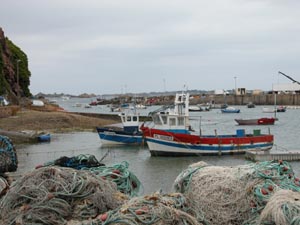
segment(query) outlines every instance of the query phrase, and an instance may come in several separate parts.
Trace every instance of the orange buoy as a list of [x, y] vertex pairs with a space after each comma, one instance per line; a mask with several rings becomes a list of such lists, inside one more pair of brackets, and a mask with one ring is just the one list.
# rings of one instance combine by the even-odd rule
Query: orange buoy
[[100, 220], [104, 222], [105, 221], [106, 221], [108, 217], [107, 213], [103, 213], [105, 214], [101, 214], [99, 217]]
[[268, 195], [268, 191], [266, 189], [262, 188], [261, 189], [261, 193], [264, 195]]
[[269, 191], [273, 191], [274, 189], [275, 188], [271, 185], [269, 185], [268, 188]]

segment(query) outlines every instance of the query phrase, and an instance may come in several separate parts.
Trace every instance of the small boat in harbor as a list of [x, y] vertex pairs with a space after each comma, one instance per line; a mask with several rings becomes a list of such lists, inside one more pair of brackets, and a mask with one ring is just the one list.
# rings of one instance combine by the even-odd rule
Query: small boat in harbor
[[51, 140], [51, 134], [49, 133], [45, 134], [41, 134], [37, 136], [38, 142], [50, 142]]
[[265, 113], [274, 113], [276, 111], [275, 108], [271, 108], [265, 107], [261, 110]]
[[189, 108], [189, 112], [199, 112], [204, 110], [199, 106], [197, 105], [190, 105]]
[[221, 112], [224, 113], [240, 113], [240, 109], [237, 109], [233, 107], [228, 107], [224, 109], [221, 109]]
[[142, 104], [136, 104], [135, 107], [137, 109], [145, 109], [148, 107]]
[[247, 108], [255, 108], [255, 104], [251, 102], [250, 101], [247, 105]]
[[203, 135], [178, 133], [145, 127], [142, 129], [152, 156], [177, 156], [210, 155], [216, 155], [231, 154], [244, 153], [251, 150], [264, 151], [272, 149], [274, 136], [270, 134], [260, 134], [260, 130], [254, 130], [252, 134], [245, 134], [245, 131], [241, 129], [236, 131], [236, 134], [230, 135]]
[[141, 144], [143, 140], [143, 136], [142, 133], [139, 128], [140, 124], [139, 123], [139, 114], [137, 114], [135, 110], [133, 113], [130, 109], [129, 111], [119, 114], [122, 123], [122, 127], [113, 126], [109, 127], [96, 127], [96, 129], [103, 145], [112, 145], [133, 144]]
[[280, 107], [277, 107], [276, 111], [279, 112], [286, 112], [286, 107], [282, 106], [278, 106]]
[[262, 117], [264, 118], [252, 119], [235, 119], [235, 120], [238, 124], [239, 125], [274, 125], [276, 119], [274, 118], [268, 118]]
[[189, 108], [189, 112], [197, 112], [210, 111], [210, 106], [205, 105], [207, 106], [195, 105], [190, 105]]
[[273, 108], [270, 108], [264, 107], [263, 110], [264, 113], [269, 113], [282, 112], [286, 112], [286, 107], [282, 106], [278, 106], [280, 107], [275, 108], [277, 107]]

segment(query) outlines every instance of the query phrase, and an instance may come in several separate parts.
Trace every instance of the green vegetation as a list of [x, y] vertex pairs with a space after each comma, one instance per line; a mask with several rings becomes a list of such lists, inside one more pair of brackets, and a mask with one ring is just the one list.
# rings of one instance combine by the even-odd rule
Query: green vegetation
[[5, 94], [5, 90], [4, 85], [3, 85], [5, 81], [3, 71], [3, 64], [2, 53], [2, 49], [0, 45], [0, 85], [1, 83], [0, 88], [0, 95], [1, 95]]
[[6, 42], [11, 52], [12, 56], [12, 63], [14, 67], [14, 70], [17, 71], [17, 61], [20, 60], [19, 63], [19, 82], [20, 86], [23, 91], [23, 92], [26, 97], [30, 97], [31, 95], [29, 88], [30, 82], [30, 78], [31, 74], [28, 68], [28, 59], [26, 54], [17, 46], [11, 41], [7, 38], [6, 37]]
[[[19, 83], [20, 87], [23, 91], [24, 96], [28, 97], [32, 96], [31, 95], [29, 88], [30, 82], [30, 78], [31, 74], [28, 68], [28, 60], [26, 54], [17, 46], [11, 41], [7, 38], [6, 37], [6, 42], [7, 46], [9, 49], [11, 54], [10, 57], [10, 62], [13, 67], [16, 75], [17, 71], [17, 68], [19, 69]], [[8, 75], [5, 74], [5, 69], [6, 65], [4, 63], [3, 56], [4, 58], [3, 51], [3, 46], [0, 46], [0, 84], [1, 82], [0, 91], [0, 95], [11, 93], [12, 87], [13, 84], [9, 84], [7, 78], [8, 80]], [[19, 65], [17, 66], [17, 62]], [[20, 59], [19, 63], [18, 62]]]

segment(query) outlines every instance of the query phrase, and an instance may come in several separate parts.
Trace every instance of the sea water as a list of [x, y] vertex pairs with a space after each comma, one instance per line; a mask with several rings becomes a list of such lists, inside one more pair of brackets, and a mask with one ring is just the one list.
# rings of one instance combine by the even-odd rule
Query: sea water
[[[179, 173], [193, 163], [200, 161], [204, 161], [211, 165], [224, 166], [235, 166], [250, 163], [252, 162], [245, 160], [244, 155], [222, 156], [165, 157], [152, 157], [149, 152], [147, 146], [116, 146], [112, 147], [102, 146], [101, 142], [96, 132], [76, 132], [74, 133], [52, 134], [52, 139], [50, 143], [41, 143], [30, 145], [20, 145], [16, 147], [19, 161], [18, 171], [24, 172], [32, 170], [36, 166], [43, 163], [57, 159], [63, 156], [71, 157], [81, 154], [90, 154], [95, 155], [97, 159], [108, 165], [118, 164], [124, 161], [129, 162], [129, 170], [137, 176], [143, 185], [143, 194], [151, 193], [160, 190], [167, 192], [172, 191], [172, 185]], [[246, 119], [275, 116], [272, 114], [262, 112], [263, 105], [249, 110], [246, 106], [235, 106], [241, 109], [241, 113], [237, 114], [222, 114], [220, 109], [214, 109], [208, 112], [196, 112], [190, 113], [192, 126], [197, 133], [208, 134], [235, 134], [237, 129], [244, 129], [246, 133], [253, 133], [253, 130], [261, 129], [261, 133], [269, 133], [274, 134], [274, 146], [271, 151], [281, 151], [292, 150], [290, 151], [300, 150], [300, 126], [299, 119], [300, 109], [289, 109], [285, 112], [277, 114], [278, 119], [273, 126], [238, 126], [234, 119], [239, 118]], [[90, 112], [110, 113], [106, 106], [95, 106]], [[300, 176], [300, 162], [290, 162], [297, 176]], [[159, 107], [157, 106], [143, 111], [146, 115], [149, 110]], [[82, 111], [77, 106], [76, 111]], [[82, 109], [83, 112], [89, 109]]]

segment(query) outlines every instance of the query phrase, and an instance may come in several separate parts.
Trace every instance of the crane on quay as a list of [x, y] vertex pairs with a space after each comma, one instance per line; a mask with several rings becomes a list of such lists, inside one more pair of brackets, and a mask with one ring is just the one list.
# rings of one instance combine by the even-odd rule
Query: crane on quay
[[296, 83], [300, 85], [300, 82], [297, 81], [291, 77], [280, 71], [278, 71], [278, 73], [286, 77], [292, 81], [294, 82], [292, 83]]

